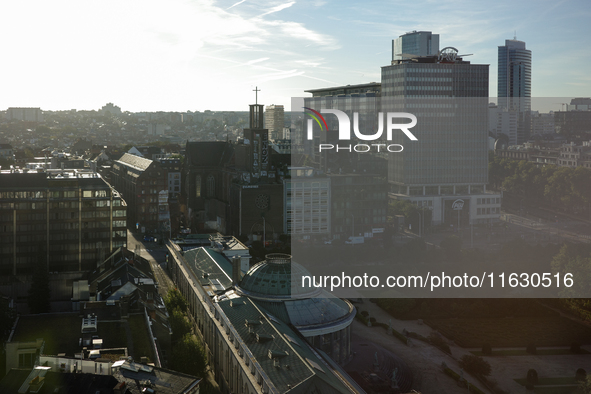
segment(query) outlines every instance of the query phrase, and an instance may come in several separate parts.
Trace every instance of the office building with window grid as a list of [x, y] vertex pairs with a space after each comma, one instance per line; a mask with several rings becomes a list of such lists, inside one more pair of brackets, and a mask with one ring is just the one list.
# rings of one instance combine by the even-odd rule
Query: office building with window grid
[[126, 222], [127, 218], [127, 209], [125, 201], [97, 173], [83, 170], [48, 170], [44, 172], [27, 173], [14, 171], [0, 173], [0, 275], [13, 275], [30, 274], [33, 266], [40, 262], [46, 262], [49, 272], [67, 272], [92, 270], [114, 250], [122, 246], [126, 246], [127, 238]]
[[399, 112], [413, 113], [419, 122], [412, 130], [418, 141], [411, 141], [402, 133], [394, 134], [392, 142], [402, 144], [405, 150], [399, 154], [389, 154], [388, 159], [388, 180], [392, 198], [407, 200], [431, 210], [432, 224], [462, 225], [498, 221], [500, 216], [500, 196], [486, 193], [486, 185], [488, 181], [488, 100], [489, 66], [471, 63], [462, 59], [454, 47], [443, 48], [437, 56], [415, 56], [393, 61], [391, 65], [382, 67], [381, 102], [382, 112], [395, 107]]

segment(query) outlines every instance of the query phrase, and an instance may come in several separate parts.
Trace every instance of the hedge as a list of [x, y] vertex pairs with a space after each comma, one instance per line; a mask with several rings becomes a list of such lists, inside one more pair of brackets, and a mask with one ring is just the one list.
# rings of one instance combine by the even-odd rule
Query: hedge
[[[459, 382], [461, 377], [454, 371], [449, 368], [444, 368], [444, 373], [451, 377], [455, 380]], [[477, 387], [472, 384], [471, 384], [465, 379], [464, 378], [465, 381], [468, 385], [469, 392], [479, 394], [485, 394], [484, 392]]]
[[[405, 344], [408, 344], [408, 339], [406, 336], [392, 328], [392, 334], [398, 339]], [[388, 331], [389, 326], [387, 324], [379, 322], [375, 321], [377, 322], [372, 322], [372, 326], [373, 326], [381, 327]], [[368, 321], [364, 316], [359, 313], [355, 317], [365, 325], [367, 325]]]

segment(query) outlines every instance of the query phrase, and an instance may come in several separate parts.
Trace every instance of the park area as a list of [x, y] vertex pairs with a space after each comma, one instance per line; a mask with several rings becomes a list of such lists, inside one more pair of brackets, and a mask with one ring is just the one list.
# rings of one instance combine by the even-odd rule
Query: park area
[[582, 345], [591, 345], [591, 328], [557, 315], [551, 315], [547, 317], [518, 317], [496, 318], [461, 318], [439, 319], [429, 319], [424, 322], [449, 339], [454, 341], [458, 346], [466, 348], [478, 348], [488, 343], [492, 348], [512, 347], [517, 348], [524, 348], [532, 342], [537, 347], [569, 347], [573, 342]]

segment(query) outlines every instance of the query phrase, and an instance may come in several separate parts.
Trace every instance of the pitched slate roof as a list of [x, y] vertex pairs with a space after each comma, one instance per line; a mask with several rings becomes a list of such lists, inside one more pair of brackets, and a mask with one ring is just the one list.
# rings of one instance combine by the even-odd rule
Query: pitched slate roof
[[232, 270], [231, 263], [222, 255], [210, 248], [199, 247], [185, 252], [184, 257], [191, 269], [200, 280], [202, 286], [208, 286], [214, 283], [221, 285], [224, 290], [232, 286], [231, 274]]
[[117, 162], [131, 166], [143, 171], [145, 171], [153, 162], [152, 160], [146, 159], [129, 153], [125, 153]]
[[222, 166], [229, 163], [233, 155], [233, 143], [222, 141], [199, 141], [197, 142], [187, 142], [186, 147], [186, 153], [187, 161], [190, 165], [200, 167], [211, 167]]

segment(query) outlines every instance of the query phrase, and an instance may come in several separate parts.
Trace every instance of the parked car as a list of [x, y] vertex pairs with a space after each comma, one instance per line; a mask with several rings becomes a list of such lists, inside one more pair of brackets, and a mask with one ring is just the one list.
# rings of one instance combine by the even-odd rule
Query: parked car
[[365, 240], [363, 236], [355, 236], [357, 237], [351, 236], [346, 242], [345, 240], [345, 244], [351, 245], [358, 244], [363, 244]]

